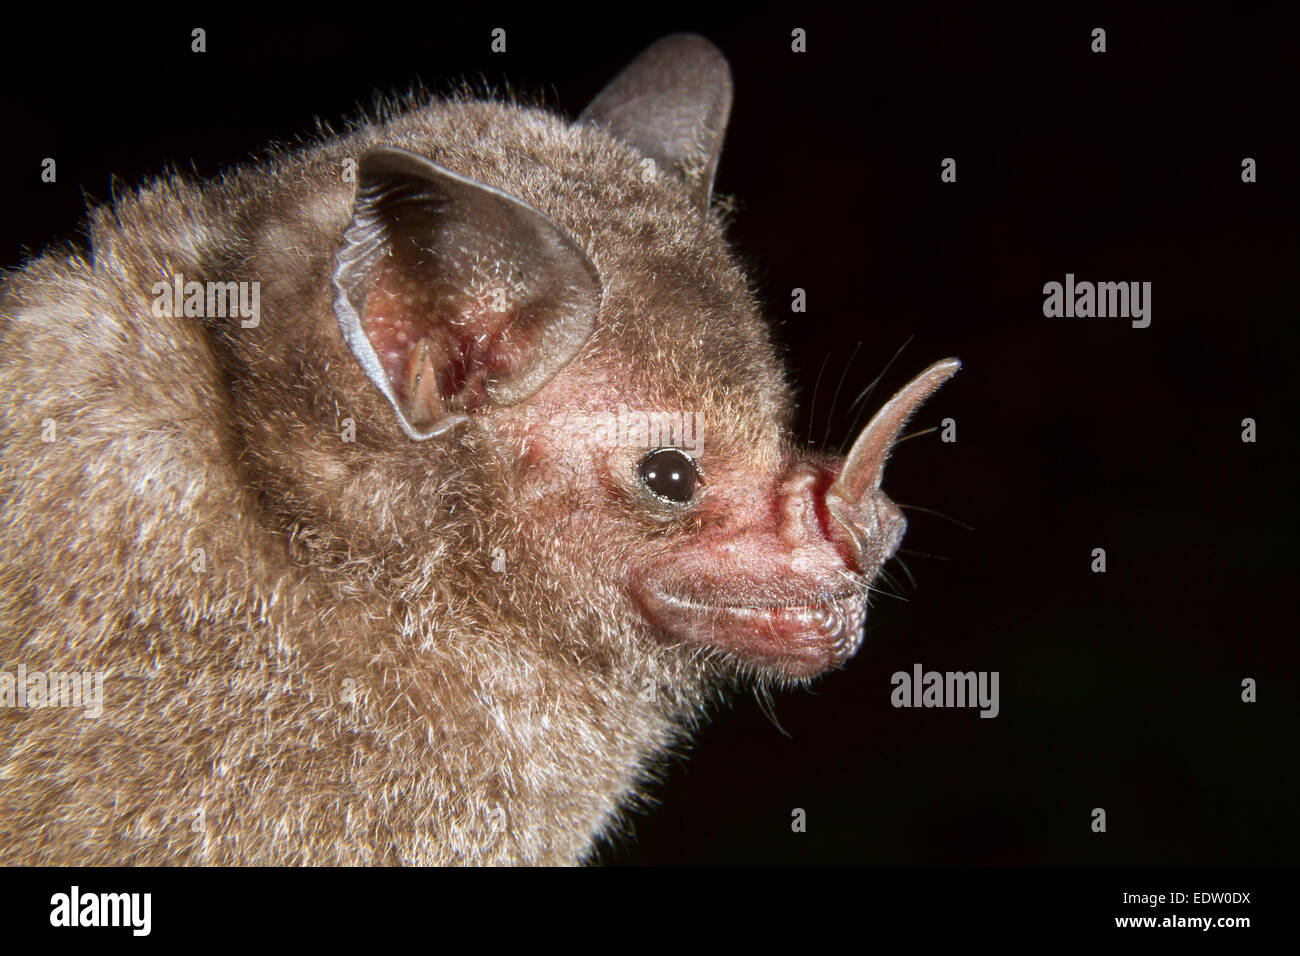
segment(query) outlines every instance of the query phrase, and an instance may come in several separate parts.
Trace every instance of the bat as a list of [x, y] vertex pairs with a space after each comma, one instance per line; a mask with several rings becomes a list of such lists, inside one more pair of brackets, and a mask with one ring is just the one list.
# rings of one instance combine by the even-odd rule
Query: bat
[[906, 520], [880, 487], [885, 460], [911, 413], [959, 368], [952, 358], [925, 369], [879, 410], [842, 458], [800, 447], [792, 437], [793, 394], [711, 192], [733, 96], [728, 63], [708, 40], [684, 33], [660, 40], [635, 59], [573, 120], [511, 99], [410, 97], [311, 145], [272, 153], [205, 183], [168, 175], [89, 213], [89, 246], [58, 246], [5, 275], [0, 290], [3, 386], [0, 567], [0, 864], [565, 864], [585, 862], [644, 800], [664, 756], [686, 744], [709, 704], [740, 685], [795, 686], [842, 665], [859, 650], [871, 583], [901, 542]]

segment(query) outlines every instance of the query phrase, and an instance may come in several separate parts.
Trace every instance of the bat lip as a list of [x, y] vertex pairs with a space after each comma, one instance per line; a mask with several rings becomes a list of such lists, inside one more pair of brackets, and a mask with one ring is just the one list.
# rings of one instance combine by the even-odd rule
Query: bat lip
[[684, 607], [701, 611], [723, 610], [732, 611], [766, 611], [777, 610], [790, 611], [823, 609], [838, 603], [865, 597], [865, 592], [859, 588], [802, 602], [790, 601], [753, 602], [747, 601], [717, 602], [698, 601], [665, 592], [660, 592], [663, 599]]
[[703, 645], [725, 653], [743, 665], [794, 679], [809, 678], [844, 665], [862, 647], [867, 607], [867, 590], [853, 589], [800, 602], [764, 602], [698, 601], [651, 587], [640, 588], [638, 596], [644, 616], [661, 632], [674, 640]]

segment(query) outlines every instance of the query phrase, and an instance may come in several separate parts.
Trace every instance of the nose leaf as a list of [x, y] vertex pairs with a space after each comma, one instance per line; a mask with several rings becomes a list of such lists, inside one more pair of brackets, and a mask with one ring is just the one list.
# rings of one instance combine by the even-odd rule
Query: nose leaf
[[885, 462], [904, 425], [922, 403], [959, 370], [960, 362], [954, 358], [934, 363], [899, 391], [879, 410], [853, 444], [839, 475], [827, 492], [827, 505], [830, 513], [852, 538], [863, 573], [871, 573], [893, 554], [899, 544], [905, 525], [904, 519], [880, 491]]

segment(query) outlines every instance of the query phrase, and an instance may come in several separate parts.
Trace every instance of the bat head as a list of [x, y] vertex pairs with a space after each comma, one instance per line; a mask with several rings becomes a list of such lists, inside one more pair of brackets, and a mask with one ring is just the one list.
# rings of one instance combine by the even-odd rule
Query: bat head
[[481, 516], [479, 564], [489, 565], [491, 542], [515, 542], [554, 569], [550, 604], [570, 603], [575, 618], [604, 622], [575, 636], [576, 641], [644, 641], [717, 666], [790, 679], [812, 676], [849, 659], [861, 642], [869, 586], [904, 534], [905, 520], [880, 489], [884, 462], [909, 415], [959, 367], [954, 359], [931, 366], [881, 408], [842, 461], [800, 449], [788, 437], [793, 404], [775, 350], [709, 201], [731, 102], [730, 70], [718, 50], [700, 37], [680, 34], [655, 43], [608, 85], [572, 125], [535, 117], [504, 151], [503, 114], [477, 114], [492, 150], [469, 141], [453, 151], [407, 136], [370, 144], [359, 159], [351, 216], [330, 277], [333, 313], [350, 356], [381, 403], [373, 405], [391, 444], [423, 448], [439, 468], [472, 454], [505, 496]]

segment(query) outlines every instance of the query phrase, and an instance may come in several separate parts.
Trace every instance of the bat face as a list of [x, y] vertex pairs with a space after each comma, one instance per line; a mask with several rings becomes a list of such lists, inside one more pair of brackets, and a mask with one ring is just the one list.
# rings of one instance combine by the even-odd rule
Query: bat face
[[488, 427], [542, 528], [558, 529], [580, 522], [599, 531], [602, 579], [656, 639], [719, 652], [732, 666], [785, 678], [809, 677], [845, 662], [860, 647], [869, 585], [904, 535], [905, 519], [879, 489], [885, 457], [910, 413], [957, 369], [956, 361], [936, 364], [901, 391], [866, 428], [846, 462], [805, 453], [787, 441], [790, 397], [765, 328], [707, 208], [730, 99], [730, 76], [718, 52], [699, 38], [680, 35], [657, 43], [610, 84], [584, 114], [577, 131], [588, 136], [593, 128], [635, 148], [623, 170], [602, 169], [589, 206], [547, 202], [585, 174], [582, 139], [570, 143], [569, 166], [535, 171], [538, 205], [445, 168], [417, 152], [380, 145], [361, 158], [353, 216], [334, 273], [334, 312], [352, 352], [410, 440], [430, 440], [471, 422]]

